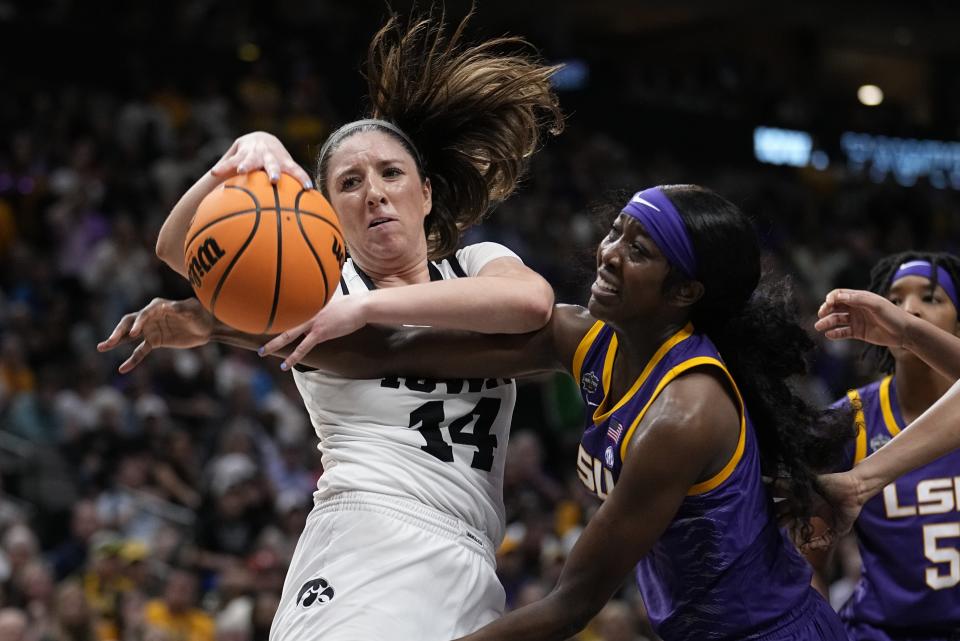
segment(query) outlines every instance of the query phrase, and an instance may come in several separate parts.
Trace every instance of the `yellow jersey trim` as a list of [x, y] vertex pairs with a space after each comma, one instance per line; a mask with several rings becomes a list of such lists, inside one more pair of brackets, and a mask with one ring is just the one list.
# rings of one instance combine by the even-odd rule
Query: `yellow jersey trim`
[[879, 395], [883, 418], [886, 427], [891, 436], [896, 436], [901, 431], [895, 419], [893, 412], [890, 396], [890, 387], [892, 379], [892, 375], [884, 378], [881, 383], [879, 390]]
[[689, 323], [665, 341], [656, 351], [628, 391], [619, 400], [614, 407], [608, 410], [606, 409], [614, 359], [618, 344], [616, 334], [612, 337], [608, 347], [604, 362], [602, 378], [604, 388], [604, 398], [593, 414], [593, 420], [595, 424], [599, 424], [606, 420], [614, 412], [625, 404], [633, 397], [649, 376], [654, 368], [672, 348], [693, 334], [693, 325]]
[[722, 370], [729, 381], [736, 395], [740, 417], [740, 430], [737, 447], [724, 467], [712, 477], [691, 487], [687, 492], [688, 496], [705, 493], [719, 486], [731, 475], [742, 458], [745, 449], [746, 435], [746, 419], [745, 406], [741, 395], [730, 373], [721, 361], [713, 357], [696, 357], [681, 363], [669, 370], [659, 382], [653, 394], [634, 420], [622, 442], [620, 450], [621, 461], [625, 460], [628, 445], [646, 412], [665, 387], [681, 374], [695, 367], [706, 365], [714, 365]]
[[862, 400], [857, 390], [851, 390], [846, 393], [850, 403], [855, 412], [854, 417], [854, 421], [857, 428], [855, 451], [853, 465], [856, 465], [866, 457], [867, 443], [867, 428], [863, 408]]
[[587, 353], [604, 325], [603, 321], [596, 321], [592, 327], [587, 331], [579, 343], [574, 355], [572, 366], [572, 370], [575, 381], [579, 386], [580, 382], [582, 365]]

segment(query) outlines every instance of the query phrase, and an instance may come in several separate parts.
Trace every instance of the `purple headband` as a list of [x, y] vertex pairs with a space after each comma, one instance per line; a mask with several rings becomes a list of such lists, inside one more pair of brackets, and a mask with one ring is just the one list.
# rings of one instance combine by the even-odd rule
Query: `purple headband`
[[[921, 276], [933, 282], [933, 266], [931, 262], [923, 260], [915, 260], [901, 264], [899, 268], [890, 281], [891, 285], [898, 280], [907, 276]], [[955, 308], [960, 312], [960, 303], [954, 283], [948, 272], [942, 267], [937, 266], [937, 284], [942, 287], [945, 292], [952, 301]]]
[[694, 279], [697, 274], [697, 261], [687, 229], [677, 210], [660, 188], [654, 187], [636, 193], [622, 211], [641, 222], [649, 235], [670, 264], [680, 269], [687, 278]]

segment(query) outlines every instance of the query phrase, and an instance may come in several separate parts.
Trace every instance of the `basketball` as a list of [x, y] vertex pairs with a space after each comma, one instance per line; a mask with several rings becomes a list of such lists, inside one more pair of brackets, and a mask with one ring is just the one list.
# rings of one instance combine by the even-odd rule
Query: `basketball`
[[318, 191], [305, 189], [297, 180], [283, 173], [275, 186], [263, 170], [230, 178], [203, 199], [191, 223], [185, 242], [185, 260], [189, 279], [199, 300], [217, 319], [240, 331], [253, 334], [276, 334], [309, 320], [329, 301], [335, 291], [345, 257], [345, 246], [337, 215]]

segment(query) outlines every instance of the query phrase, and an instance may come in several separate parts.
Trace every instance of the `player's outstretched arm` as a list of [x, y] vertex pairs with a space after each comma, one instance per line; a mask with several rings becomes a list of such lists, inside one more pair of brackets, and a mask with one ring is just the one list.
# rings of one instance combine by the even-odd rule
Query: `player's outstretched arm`
[[119, 372], [125, 375], [145, 359], [153, 349], [163, 347], [184, 349], [202, 346], [209, 342], [216, 322], [212, 315], [207, 312], [196, 298], [177, 301], [155, 298], [141, 310], [123, 316], [108, 338], [96, 345], [99, 352], [107, 352], [123, 344], [137, 343], [137, 347], [119, 367]]
[[837, 289], [830, 292], [818, 312], [819, 319], [814, 327], [831, 340], [854, 339], [885, 347], [902, 347], [911, 351], [933, 368], [949, 378], [960, 379], [960, 338], [918, 318], [898, 307], [885, 298], [874, 293], [860, 290]]
[[262, 169], [266, 171], [272, 182], [276, 183], [283, 172], [294, 177], [308, 188], [312, 188], [312, 182], [308, 174], [294, 162], [289, 153], [275, 136], [265, 132], [252, 132], [237, 139], [211, 170], [203, 175], [178, 201], [166, 219], [160, 231], [156, 246], [156, 255], [181, 276], [187, 277], [184, 252], [184, 244], [191, 221], [201, 201], [223, 181], [233, 176]]
[[285, 360], [286, 367], [293, 367], [318, 344], [349, 334], [369, 324], [399, 325], [423, 325], [444, 330], [462, 330], [487, 334], [520, 334], [539, 330], [547, 324], [554, 308], [553, 289], [542, 277], [515, 258], [503, 257], [492, 261], [475, 276], [397, 287], [382, 288], [367, 293], [337, 298], [322, 309], [310, 320], [275, 337], [263, 346], [263, 355], [273, 355], [302, 336], [299, 345]]
[[[850, 471], [836, 474], [824, 475], [818, 478], [824, 497], [833, 505], [834, 517], [832, 527], [835, 535], [839, 536], [849, 531], [865, 503], [898, 477], [912, 470], [927, 464], [960, 447], [960, 380], [932, 406], [887, 444], [866, 458]], [[829, 540], [819, 543], [828, 544]]]
[[[470, 332], [437, 330], [428, 328], [392, 328], [372, 324], [341, 338], [319, 344], [304, 356], [303, 363], [326, 372], [353, 378], [376, 378], [391, 375], [417, 375], [427, 377], [510, 377], [546, 371], [561, 370], [571, 362], [576, 346], [594, 320], [579, 307], [560, 306], [548, 325], [535, 333], [488, 335]], [[213, 318], [196, 298], [179, 301], [156, 299], [139, 311], [124, 316], [109, 337], [97, 346], [102, 353], [128, 343], [137, 343], [134, 353], [120, 366], [120, 373], [130, 372], [155, 348], [190, 348], [216, 341], [254, 351], [267, 340], [266, 336], [246, 334], [227, 326]], [[287, 357], [292, 350], [287, 346], [274, 355]]]

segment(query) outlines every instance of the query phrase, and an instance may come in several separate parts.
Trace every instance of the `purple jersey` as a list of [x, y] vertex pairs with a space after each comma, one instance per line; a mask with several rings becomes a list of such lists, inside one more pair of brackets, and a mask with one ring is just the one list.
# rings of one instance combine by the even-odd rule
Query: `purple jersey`
[[712, 342], [689, 325], [662, 344], [623, 399], [606, 398], [618, 339], [611, 328], [598, 321], [584, 337], [574, 357], [573, 371], [587, 406], [587, 425], [578, 454], [578, 475], [589, 490], [602, 499], [609, 495], [618, 479], [629, 439], [662, 389], [678, 376], [694, 367], [714, 367], [722, 371], [737, 395], [741, 420], [740, 440], [728, 464], [714, 477], [692, 486], [670, 525], [635, 569], [638, 585], [657, 633], [665, 639], [740, 639], [753, 637], [845, 639], [839, 620], [810, 586], [811, 570], [776, 525], [772, 501], [762, 483], [759, 456], [754, 431], [735, 385]]
[[[911, 635], [927, 630], [932, 636], [942, 632], [960, 635], [960, 451], [956, 451], [901, 477], [865, 505], [855, 525], [862, 558], [862, 576], [853, 594], [841, 611], [842, 618], [854, 625], [859, 623]], [[892, 439], [906, 426], [899, 408], [893, 377], [889, 377], [850, 393], [835, 405], [853, 406], [859, 430], [856, 439], [848, 449], [847, 467], [854, 465]]]

